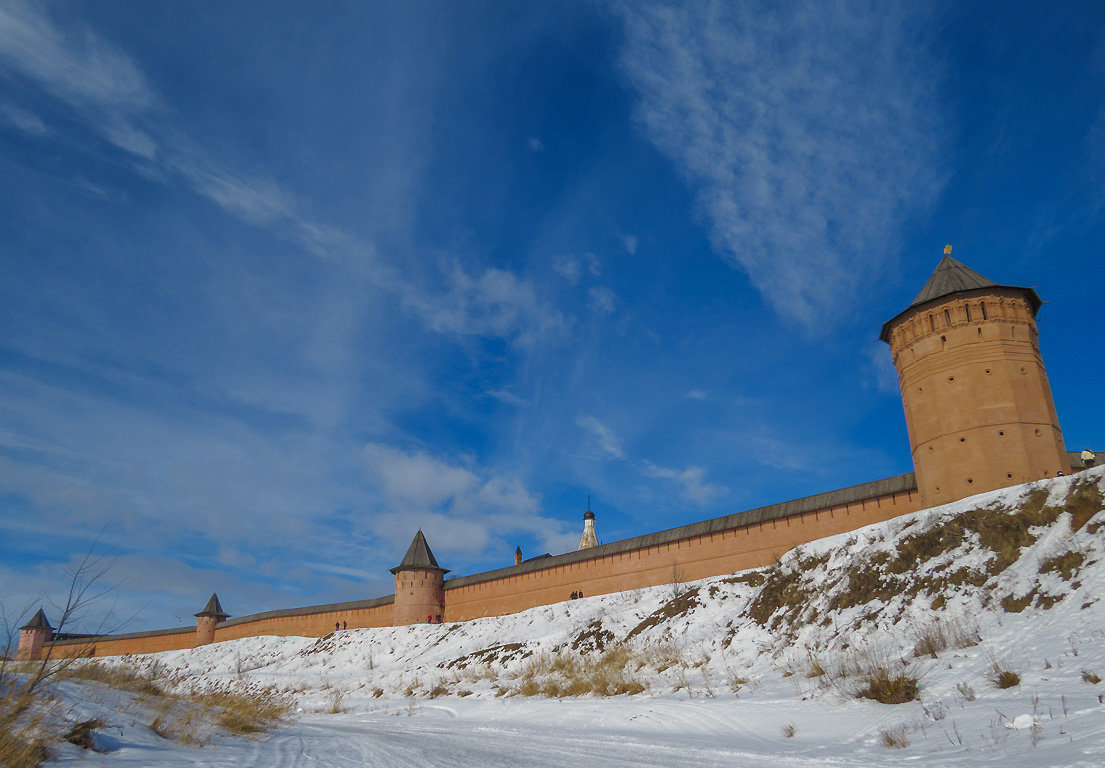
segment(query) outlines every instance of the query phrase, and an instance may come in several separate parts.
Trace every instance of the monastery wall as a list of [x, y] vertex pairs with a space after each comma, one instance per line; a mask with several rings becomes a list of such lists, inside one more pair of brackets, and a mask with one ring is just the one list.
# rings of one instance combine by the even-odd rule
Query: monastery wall
[[[572, 591], [591, 596], [733, 573], [769, 564], [792, 547], [916, 511], [921, 505], [912, 473], [555, 556], [540, 557], [512, 566], [444, 582], [444, 621], [457, 621], [507, 614], [568, 599]], [[320, 637], [335, 630], [335, 625], [350, 629], [396, 625], [393, 594], [377, 599], [265, 612], [217, 623], [214, 642], [265, 635]], [[54, 657], [138, 654], [192, 648], [198, 643], [195, 627], [54, 642]]]
[[[322, 636], [334, 631], [337, 622], [349, 629], [391, 626], [393, 622], [392, 595], [371, 600], [274, 611], [224, 621], [216, 625], [215, 642], [240, 638], [270, 635], [283, 636]], [[196, 627], [185, 627], [176, 629], [105, 636], [96, 638], [55, 641], [52, 655], [59, 658], [78, 656], [92, 657], [149, 653], [196, 647]]]
[[741, 513], [553, 557], [541, 558], [495, 571], [445, 581], [445, 621], [458, 621], [511, 613], [568, 599], [572, 591], [591, 596], [728, 574], [769, 564], [787, 551], [803, 543], [852, 530], [921, 509], [911, 474]]

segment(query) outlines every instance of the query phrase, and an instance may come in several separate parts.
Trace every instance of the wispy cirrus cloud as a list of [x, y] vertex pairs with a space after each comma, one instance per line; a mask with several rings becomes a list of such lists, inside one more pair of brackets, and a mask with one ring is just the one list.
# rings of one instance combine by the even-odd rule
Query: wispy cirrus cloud
[[679, 485], [683, 496], [702, 506], [728, 493], [728, 489], [723, 486], [708, 482], [706, 469], [700, 466], [690, 466], [681, 470], [660, 466], [646, 460], [643, 465], [645, 474], [649, 476], [673, 481]]
[[5, 105], [0, 108], [0, 120], [18, 129], [31, 136], [42, 138], [52, 135], [53, 131], [35, 114], [12, 105]]
[[534, 283], [502, 269], [490, 268], [473, 275], [458, 262], [453, 261], [445, 271], [445, 293], [424, 292], [407, 287], [403, 289], [403, 301], [407, 307], [414, 310], [432, 330], [443, 333], [506, 338], [521, 346], [529, 346], [542, 339], [562, 337], [571, 324], [561, 311], [541, 299]]
[[[30, 82], [68, 108], [74, 116], [111, 145], [135, 157], [136, 168], [147, 177], [167, 183], [176, 179], [242, 221], [290, 235], [315, 255], [334, 255], [347, 252], [356, 244], [337, 230], [317, 223], [303, 213], [294, 196], [271, 179], [227, 167], [189, 140], [170, 120], [171, 111], [135, 62], [124, 52], [92, 30], [74, 23], [59, 24], [42, 7], [17, 0], [0, 2], [0, 66]], [[24, 130], [43, 136], [54, 133], [40, 118], [11, 105], [3, 110], [5, 119]], [[368, 249], [356, 248], [357, 255], [363, 255]]]
[[577, 418], [576, 424], [591, 434], [600, 450], [611, 458], [624, 459], [625, 455], [619, 439], [613, 430], [592, 415], [582, 415]]
[[777, 312], [811, 328], [824, 322], [826, 311], [840, 306], [895, 254], [901, 226], [910, 215], [924, 211], [941, 189], [941, 127], [932, 104], [932, 89], [940, 69], [917, 36], [927, 23], [908, 3], [728, 3], [716, 1], [705, 3], [626, 3], [620, 6], [627, 33], [621, 66], [640, 97], [636, 113], [648, 137], [669, 157], [691, 185], [708, 220], [714, 249], [744, 272]]

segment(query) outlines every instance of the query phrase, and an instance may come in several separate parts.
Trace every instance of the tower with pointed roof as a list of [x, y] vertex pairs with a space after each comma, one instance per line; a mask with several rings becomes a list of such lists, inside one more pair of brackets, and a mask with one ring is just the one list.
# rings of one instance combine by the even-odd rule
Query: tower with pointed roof
[[420, 528], [400, 564], [390, 570], [395, 577], [394, 614], [393, 623], [399, 625], [441, 621], [444, 610], [444, 575], [450, 571], [439, 566]]
[[53, 629], [49, 623], [41, 607], [28, 623], [20, 627], [20, 637], [16, 660], [37, 660], [41, 658], [42, 649], [53, 637]]
[[230, 616], [222, 608], [216, 593], [213, 593], [203, 610], [193, 615], [197, 618], [196, 637], [196, 646], [206, 645], [214, 642], [216, 625], [226, 620]]
[[918, 487], [924, 506], [934, 506], [983, 492], [1071, 471], [1040, 350], [1035, 319], [1042, 303], [1034, 288], [999, 285], [950, 257], [951, 246], [912, 304], [882, 326], [880, 339], [889, 345], [898, 375]]

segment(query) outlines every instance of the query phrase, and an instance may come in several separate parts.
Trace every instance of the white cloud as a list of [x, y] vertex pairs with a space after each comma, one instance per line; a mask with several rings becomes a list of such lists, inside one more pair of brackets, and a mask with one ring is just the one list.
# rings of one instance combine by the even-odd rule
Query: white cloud
[[517, 406], [525, 406], [530, 405], [528, 401], [507, 390], [499, 389], [494, 390], [488, 390], [486, 394], [496, 399], [509, 404]]
[[12, 105], [4, 105], [0, 110], [0, 119], [31, 136], [42, 138], [50, 136], [53, 132], [37, 115]]
[[130, 58], [89, 30], [65, 32], [44, 15], [41, 8], [18, 0], [0, 6], [0, 62], [38, 84], [55, 97], [80, 113], [94, 125], [106, 139], [129, 151], [139, 148], [149, 150], [149, 144], [136, 134], [142, 133], [129, 124], [135, 116], [156, 106], [158, 101], [142, 74]]
[[812, 328], [821, 324], [894, 256], [903, 221], [932, 202], [943, 184], [939, 169], [942, 131], [930, 91], [941, 68], [915, 39], [926, 23], [907, 4], [869, 3], [861, 5], [812, 1], [792, 3], [626, 3], [620, 6], [627, 30], [622, 69], [639, 94], [637, 115], [649, 138], [669, 156], [691, 184], [708, 219], [714, 249], [746, 273], [776, 311]]
[[593, 435], [600, 449], [611, 458], [624, 459], [625, 455], [618, 439], [613, 431], [592, 415], [584, 415], [577, 418], [576, 424]]
[[403, 299], [406, 305], [416, 311], [433, 331], [446, 333], [506, 338], [521, 346], [529, 346], [540, 340], [562, 336], [568, 330], [568, 323], [561, 312], [539, 299], [534, 284], [504, 270], [491, 268], [476, 276], [471, 275], [458, 263], [453, 262], [446, 275], [447, 288], [444, 294], [434, 296], [409, 289]]
[[419, 526], [426, 532], [432, 550], [483, 555], [509, 534], [530, 534], [551, 551], [556, 551], [570, 535], [562, 521], [546, 518], [540, 512], [540, 499], [529, 491], [520, 479], [419, 452], [410, 453], [381, 444], [369, 444], [365, 450], [369, 475], [380, 484], [386, 508], [375, 513], [368, 521], [370, 528], [399, 551], [408, 544]]
[[633, 235], [626, 235], [623, 239], [625, 250], [630, 255], [635, 255], [638, 247], [638, 238]]
[[601, 276], [602, 273], [601, 268], [601, 263], [596, 255], [589, 252], [584, 255], [587, 262], [588, 270], [592, 276]]
[[727, 493], [728, 489], [723, 486], [707, 482], [705, 469], [699, 466], [690, 466], [682, 470], [673, 469], [657, 465], [649, 461], [644, 461], [644, 471], [648, 476], [675, 481], [681, 486], [681, 491], [684, 496], [698, 504], [704, 505]]
[[571, 255], [565, 255], [557, 258], [554, 262], [554, 269], [566, 280], [573, 285], [578, 284], [581, 274], [581, 268], [579, 259]]
[[[226, 168], [190, 142], [186, 136], [167, 123], [161, 99], [131, 58], [88, 28], [64, 28], [50, 19], [41, 7], [16, 0], [0, 6], [0, 66], [31, 80], [66, 106], [110, 144], [145, 162], [135, 165], [135, 171], [163, 184], [176, 178], [229, 213], [250, 224], [288, 234], [315, 255], [349, 259], [349, 255], [364, 256], [370, 251], [351, 242], [345, 234], [317, 223], [301, 213], [294, 197], [272, 180]], [[31, 133], [42, 122], [32, 115], [6, 108], [2, 114], [8, 121]]]
[[687, 391], [684, 395], [685, 398], [702, 401], [708, 399], [708, 395], [705, 391], [698, 389], [692, 389]]
[[535, 137], [530, 137], [528, 140], [528, 146], [531, 152], [539, 152], [544, 151], [545, 147], [542, 141]]
[[480, 479], [469, 470], [451, 465], [422, 453], [411, 454], [379, 444], [368, 444], [365, 449], [368, 465], [373, 474], [382, 484], [382, 489], [390, 501], [419, 509], [436, 507], [450, 500], [468, 495], [476, 491], [481, 485]]
[[590, 304], [591, 308], [603, 314], [608, 315], [614, 311], [616, 298], [615, 294], [609, 289], [605, 287], [597, 286], [589, 289], [588, 294], [590, 298]]

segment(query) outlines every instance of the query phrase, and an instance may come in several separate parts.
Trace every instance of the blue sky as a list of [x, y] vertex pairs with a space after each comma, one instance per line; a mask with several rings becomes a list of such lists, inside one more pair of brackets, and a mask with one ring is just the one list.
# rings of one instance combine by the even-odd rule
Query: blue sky
[[912, 470], [895, 375], [877, 329], [911, 301], [950, 242], [958, 259], [998, 282], [1038, 287], [1041, 342], [1068, 447], [1105, 446], [1099, 390], [1105, 142], [1105, 11], [1099, 3], [757, 3], [479, 2], [311, 3], [0, 2], [0, 582], [10, 623], [38, 600], [58, 600], [68, 570], [98, 536], [97, 551], [110, 557], [112, 592], [85, 621], [131, 630], [187, 624], [215, 589], [231, 614], [389, 594], [392, 567], [420, 525], [442, 564], [462, 574], [510, 564], [516, 545], [528, 556], [575, 547], [589, 493], [602, 539], [608, 541]]

